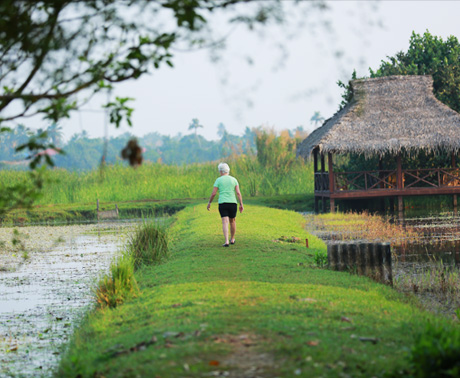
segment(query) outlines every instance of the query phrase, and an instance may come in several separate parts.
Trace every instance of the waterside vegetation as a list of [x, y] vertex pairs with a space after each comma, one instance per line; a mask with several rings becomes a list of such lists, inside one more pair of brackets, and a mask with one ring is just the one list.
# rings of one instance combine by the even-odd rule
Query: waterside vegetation
[[[162, 263], [142, 266], [134, 274], [140, 293], [127, 299], [120, 307], [99, 309], [91, 312], [76, 332], [56, 375], [62, 377], [124, 376], [153, 375], [160, 377], [227, 376], [241, 377], [249, 373], [278, 376], [414, 376], [417, 371], [417, 361], [410, 357], [417, 351], [435, 359], [430, 375], [445, 371], [455, 372], [453, 363], [446, 365], [442, 355], [432, 355], [423, 345], [428, 324], [438, 330], [440, 326], [455, 338], [458, 333], [458, 324], [423, 311], [403, 295], [386, 286], [378, 284], [365, 277], [315, 268], [314, 255], [325, 251], [325, 243], [305, 231], [303, 217], [298, 213], [247, 205], [244, 213], [238, 216], [237, 243], [229, 248], [222, 248], [219, 218], [215, 206], [209, 214], [203, 206], [190, 206], [174, 216], [176, 220], [169, 229], [170, 245], [170, 258]], [[460, 344], [442, 342], [442, 348], [450, 348], [448, 356], [460, 352]], [[309, 249], [302, 241], [309, 238]]]

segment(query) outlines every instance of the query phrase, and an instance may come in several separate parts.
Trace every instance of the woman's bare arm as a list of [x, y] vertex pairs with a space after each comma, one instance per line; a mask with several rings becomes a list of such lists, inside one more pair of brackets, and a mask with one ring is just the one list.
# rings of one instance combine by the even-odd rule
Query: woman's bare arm
[[217, 187], [213, 187], [213, 191], [209, 200], [209, 201], [207, 205], [207, 209], [209, 212], [211, 204], [211, 203], [216, 195], [217, 193], [218, 188]]
[[238, 184], [235, 188], [236, 194], [238, 198], [240, 204], [239, 211], [240, 209], [240, 213], [242, 213], [244, 209], [243, 204], [242, 196], [239, 188], [239, 186]]

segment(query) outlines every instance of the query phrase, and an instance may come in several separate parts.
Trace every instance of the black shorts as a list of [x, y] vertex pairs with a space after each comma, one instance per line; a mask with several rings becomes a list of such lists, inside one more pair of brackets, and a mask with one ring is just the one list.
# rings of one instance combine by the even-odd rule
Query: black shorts
[[219, 212], [222, 218], [223, 217], [236, 218], [237, 210], [237, 204], [235, 203], [222, 203], [220, 204], [219, 205]]

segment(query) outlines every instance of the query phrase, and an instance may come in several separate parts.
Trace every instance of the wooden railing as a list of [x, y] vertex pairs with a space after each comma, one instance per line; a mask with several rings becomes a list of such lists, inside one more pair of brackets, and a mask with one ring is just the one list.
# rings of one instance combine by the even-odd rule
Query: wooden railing
[[[333, 192], [342, 191], [372, 191], [404, 189], [436, 188], [455, 187], [460, 187], [460, 168], [433, 168], [431, 169], [402, 170], [402, 177], [401, 188], [398, 188], [397, 181], [397, 170], [381, 170], [367, 171], [345, 172], [334, 172], [334, 185]], [[315, 175], [315, 192], [330, 192], [329, 187], [329, 172], [317, 172]]]

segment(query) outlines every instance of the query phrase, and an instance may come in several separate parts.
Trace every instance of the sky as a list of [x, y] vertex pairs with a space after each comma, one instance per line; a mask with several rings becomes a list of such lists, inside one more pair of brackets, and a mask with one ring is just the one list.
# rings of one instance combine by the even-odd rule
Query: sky
[[[444, 39], [451, 35], [460, 38], [460, 1], [326, 1], [329, 10], [296, 17], [304, 20], [304, 25], [293, 23], [282, 28], [271, 25], [261, 33], [250, 32], [244, 28], [237, 29], [230, 34], [220, 60], [212, 63], [209, 51], [175, 52], [174, 68], [162, 68], [139, 80], [120, 84], [112, 95], [134, 97], [133, 127], [123, 126], [117, 131], [113, 126], [108, 126], [108, 137], [115, 136], [127, 131], [138, 136], [153, 132], [171, 136], [192, 133], [187, 129], [193, 118], [197, 118], [203, 126], [198, 132], [207, 139], [217, 139], [217, 125], [222, 122], [229, 133], [242, 135], [246, 127], [270, 127], [276, 130], [291, 129], [301, 126], [310, 131], [314, 128], [311, 118], [317, 110], [327, 120], [338, 110], [342, 91], [337, 85], [338, 79], [347, 82], [355, 68], [359, 77], [368, 76], [368, 68], [377, 69], [381, 61], [399, 51], [407, 51], [412, 31], [422, 35], [426, 30]], [[94, 99], [79, 112], [61, 123], [66, 138], [85, 129], [92, 138], [104, 136], [104, 113], [99, 109], [105, 97]]]

